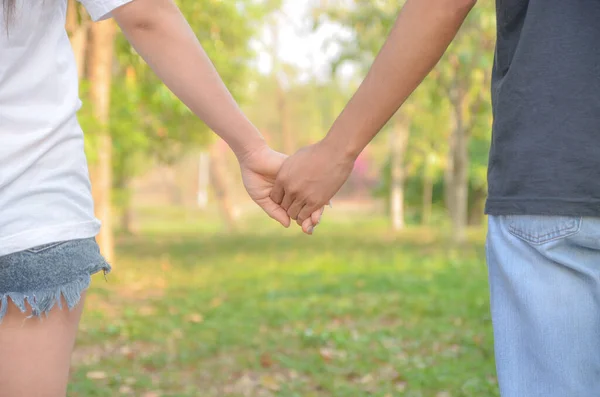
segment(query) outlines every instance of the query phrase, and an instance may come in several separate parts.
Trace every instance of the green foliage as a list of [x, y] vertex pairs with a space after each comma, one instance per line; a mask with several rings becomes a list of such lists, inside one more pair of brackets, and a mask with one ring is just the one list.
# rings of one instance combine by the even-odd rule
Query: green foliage
[[[213, 139], [206, 125], [194, 115], [166, 88], [129, 44], [123, 35], [119, 34], [116, 39], [115, 50], [116, 63], [112, 87], [109, 129], [113, 140], [113, 160], [116, 204], [122, 208], [128, 201], [128, 180], [157, 162], [174, 163], [186, 152], [207, 144]], [[226, 84], [237, 100], [245, 100], [246, 87], [249, 79], [249, 65], [253, 55], [249, 41], [255, 36], [268, 13], [279, 6], [279, 1], [258, 2], [253, 0], [222, 1], [199, 0], [178, 2], [181, 9]], [[85, 131], [94, 131], [98, 127], [87, 103], [79, 117]], [[94, 133], [90, 133], [87, 142], [87, 151], [91, 162], [95, 159]], [[86, 99], [88, 82], [82, 82], [82, 97]]]
[[351, 5], [343, 6], [338, 5], [315, 8], [314, 14], [315, 18], [315, 27], [326, 21], [338, 23], [351, 33], [351, 36], [346, 38], [335, 37], [331, 40], [341, 46], [341, 52], [337, 60], [333, 64], [333, 72], [344, 63], [349, 62], [361, 67], [363, 71], [368, 70], [394, 23], [399, 9], [399, 2], [387, 1], [354, 0]]
[[[135, 148], [164, 162], [172, 162], [177, 160], [184, 150], [206, 144], [210, 139], [207, 127], [190, 112], [157, 78], [121, 35], [117, 39], [117, 56], [119, 67], [115, 82], [117, 88], [113, 92], [113, 103], [117, 109], [111, 115], [111, 125], [114, 140], [132, 140], [122, 145], [131, 153], [131, 149]], [[228, 87], [238, 100], [242, 99], [247, 81], [248, 64], [253, 55], [249, 43], [270, 8], [256, 3], [250, 0], [240, 0], [233, 2], [218, 2], [210, 0], [189, 2], [180, 2], [179, 6]]]
[[255, 75], [253, 88], [250, 93], [253, 99], [247, 103], [244, 110], [248, 116], [261, 130], [271, 146], [283, 151], [282, 138], [281, 134], [282, 128], [281, 114], [278, 106], [279, 94], [283, 95], [288, 110], [286, 114], [296, 148], [313, 143], [324, 137], [351, 95], [350, 88], [346, 85], [334, 80], [323, 82], [313, 79], [306, 81], [299, 81], [294, 74], [295, 70], [288, 68], [287, 72], [289, 79], [288, 84], [283, 93], [279, 93], [274, 76]]
[[115, 396], [120, 394], [191, 397], [292, 396], [336, 397], [391, 396], [498, 396], [493, 359], [493, 347], [483, 246], [483, 232], [469, 245], [454, 249], [444, 238], [427, 229], [412, 229], [397, 237], [391, 236], [383, 218], [366, 222], [329, 213], [314, 238], [302, 237], [298, 232], [282, 233], [279, 227], [264, 217], [248, 219], [239, 234], [223, 235], [213, 219], [163, 208], [144, 215], [153, 222], [139, 238], [120, 238], [118, 267], [106, 283], [101, 277], [88, 293], [84, 318], [74, 359], [74, 370], [69, 397]]
[[[487, 186], [487, 168], [489, 147], [491, 138], [491, 130], [492, 110], [490, 98], [490, 89], [491, 73], [493, 62], [493, 51], [495, 40], [495, 10], [492, 3], [482, 3], [471, 12], [457, 38], [450, 47], [447, 53], [434, 72], [431, 77], [435, 82], [444, 100], [443, 106], [454, 112], [459, 112], [467, 124], [466, 128], [469, 141], [469, 183], [474, 189], [485, 190]], [[461, 95], [463, 99], [461, 104], [452, 103], [452, 98]]]
[[[495, 23], [493, 4], [483, 3], [475, 8], [441, 62], [401, 109], [402, 115], [410, 120], [410, 137], [406, 160], [408, 194], [413, 190], [410, 183], [420, 183], [424, 172], [430, 173], [433, 180], [440, 181], [448, 161], [449, 143], [455, 112], [460, 112], [468, 124], [470, 165], [469, 172], [470, 183], [474, 189], [486, 190], [486, 175], [490, 135], [491, 105], [489, 99], [489, 78], [492, 64]], [[316, 25], [327, 21], [339, 24], [352, 34], [348, 37], [332, 39], [343, 48], [333, 67], [334, 73], [341, 64], [348, 62], [358, 66], [363, 74], [373, 62], [397, 17], [401, 5], [394, 1], [381, 1], [357, 0], [352, 2], [352, 6], [334, 6], [314, 10]], [[389, 159], [383, 163], [382, 183], [374, 194], [387, 198], [391, 181]], [[407, 205], [421, 205], [420, 197], [407, 194]], [[460, 105], [450, 99], [458, 92], [462, 99]], [[442, 198], [435, 195], [434, 199], [437, 204]]]

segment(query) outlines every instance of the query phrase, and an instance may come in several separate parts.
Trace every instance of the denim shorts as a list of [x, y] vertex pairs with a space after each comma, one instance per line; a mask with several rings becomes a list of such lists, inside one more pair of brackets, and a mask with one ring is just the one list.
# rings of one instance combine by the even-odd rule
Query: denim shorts
[[102, 271], [106, 274], [110, 271], [110, 267], [101, 254], [98, 246], [94, 238], [51, 243], [8, 255], [0, 256], [0, 323], [6, 313], [10, 299], [24, 314], [27, 310], [27, 304], [31, 307], [31, 317], [39, 317], [47, 314], [56, 305], [62, 308], [61, 296], [70, 310], [80, 302], [82, 292], [89, 287], [91, 276], [96, 273]]

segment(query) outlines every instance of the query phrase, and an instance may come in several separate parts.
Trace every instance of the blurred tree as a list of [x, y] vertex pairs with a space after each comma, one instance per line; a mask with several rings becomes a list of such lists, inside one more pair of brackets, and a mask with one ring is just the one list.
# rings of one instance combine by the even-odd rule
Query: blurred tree
[[[491, 115], [489, 100], [489, 79], [495, 30], [494, 9], [493, 4], [479, 4], [468, 18], [460, 33], [438, 66], [386, 127], [393, 134], [390, 157], [385, 173], [392, 180], [383, 184], [391, 191], [391, 214], [394, 227], [399, 228], [404, 224], [398, 218], [403, 216], [404, 178], [420, 171], [423, 182], [422, 203], [422, 222], [429, 222], [431, 218], [433, 189], [440, 167], [444, 167], [446, 203], [451, 217], [455, 236], [459, 240], [464, 239], [468, 216], [468, 197], [469, 181], [478, 194], [472, 205], [480, 209], [485, 193], [485, 177], [481, 178], [487, 162], [487, 149], [483, 150], [489, 142], [489, 122]], [[350, 35], [332, 39], [342, 49], [337, 60], [333, 65], [334, 72], [341, 65], [348, 62], [354, 63], [363, 74], [372, 63], [395, 21], [400, 8], [397, 1], [382, 1], [354, 0], [350, 5], [348, 1], [333, 1], [321, 2], [321, 6], [315, 9], [315, 20], [317, 25], [327, 21], [335, 22], [346, 28]], [[470, 168], [469, 155], [478, 161]], [[470, 145], [470, 137], [476, 137], [477, 145]], [[408, 120], [406, 128], [400, 120]], [[400, 145], [408, 139], [408, 145]]]
[[405, 225], [405, 197], [404, 184], [406, 175], [405, 162], [405, 158], [410, 132], [409, 126], [405, 118], [401, 117], [401, 111], [391, 123], [392, 128], [390, 139], [390, 165], [391, 188], [389, 192], [391, 205], [390, 212], [393, 229], [397, 231], [404, 229]]
[[[129, 187], [131, 178], [150, 167], [155, 162], [174, 163], [186, 152], [211, 143], [214, 138], [209, 134], [206, 125], [195, 117], [159, 80], [121, 34], [115, 35], [114, 24], [110, 22], [91, 24], [87, 15], [75, 0], [70, 0], [67, 25], [82, 79], [81, 89], [84, 105], [79, 117], [86, 134], [86, 150], [90, 159], [94, 190], [98, 214], [104, 225], [101, 239], [105, 256], [112, 257], [112, 232], [110, 210], [110, 187], [114, 189], [113, 201], [122, 211], [122, 227], [127, 230], [130, 226], [130, 196]], [[236, 99], [243, 100], [248, 80], [249, 62], [253, 57], [250, 41], [262, 25], [266, 16], [280, 5], [280, 0], [259, 1], [253, 0], [239, 0], [231, 2], [217, 2], [209, 0], [177, 3], [188, 20], [203, 46]], [[226, 186], [216, 188], [222, 194], [227, 194]], [[116, 60], [112, 60], [114, 46]]]
[[[398, 2], [388, 1], [375, 2], [364, 0], [356, 0], [350, 5], [345, 1], [322, 1], [319, 7], [314, 10], [314, 14], [316, 26], [326, 21], [334, 22], [343, 26], [352, 34], [348, 37], [344, 38], [337, 37], [333, 39], [341, 48], [340, 55], [333, 64], [333, 72], [346, 63], [352, 63], [358, 66], [359, 71], [365, 74], [376, 56], [395, 21], [399, 9]], [[389, 122], [386, 129], [390, 131], [389, 153], [391, 165], [389, 174], [391, 178], [388, 191], [390, 207], [391, 222], [394, 229], [399, 230], [403, 229], [405, 224], [404, 203], [404, 180], [406, 175], [405, 158], [410, 133], [409, 116], [404, 108]]]
[[290, 118], [290, 107], [285, 85], [289, 83], [289, 77], [287, 73], [286, 67], [281, 60], [279, 54], [280, 45], [279, 32], [280, 28], [278, 23], [277, 14], [272, 14], [271, 29], [272, 41], [270, 51], [273, 66], [272, 75], [276, 87], [277, 109], [276, 115], [278, 115], [281, 139], [281, 148], [282, 152], [292, 154], [295, 150], [295, 142], [293, 134], [292, 125]]
[[67, 14], [66, 29], [69, 34], [77, 65], [78, 76], [83, 76], [84, 72], [86, 51], [88, 46], [88, 37], [90, 25], [90, 21], [88, 15], [82, 11], [82, 6], [75, 0], [69, 0], [68, 5]]
[[489, 140], [491, 109], [489, 98], [489, 90], [493, 49], [495, 37], [495, 22], [493, 5], [483, 3], [476, 7], [466, 21], [457, 38], [450, 47], [446, 55], [434, 73], [434, 80], [446, 95], [450, 109], [451, 131], [445, 177], [446, 199], [453, 226], [453, 234], [456, 240], [462, 242], [466, 237], [466, 228], [468, 224], [469, 182], [471, 176], [470, 157], [470, 138], [484, 130]]
[[[281, 92], [272, 74], [265, 76], [258, 74], [254, 75], [249, 94], [254, 99], [243, 107], [249, 117], [263, 133], [271, 145], [284, 153], [292, 154], [294, 149], [316, 142], [324, 136], [350, 96], [350, 89], [344, 84], [335, 80], [321, 81], [314, 77], [300, 79], [301, 72], [291, 65], [283, 65], [287, 81]], [[284, 144], [282, 120], [278, 112], [280, 98], [279, 94], [283, 96], [286, 103], [288, 120], [293, 136], [292, 140], [294, 144], [294, 148], [286, 148]]]
[[227, 172], [226, 155], [228, 148], [224, 141], [220, 139], [212, 145], [210, 153], [209, 177], [214, 189], [214, 193], [218, 202], [222, 217], [229, 232], [236, 230], [236, 219], [233, 200], [230, 190], [229, 184], [230, 180], [229, 176]]
[[69, 0], [66, 27], [67, 31], [70, 35], [79, 76], [88, 78], [95, 83], [89, 89], [91, 117], [94, 121], [95, 141], [95, 161], [90, 168], [95, 205], [96, 215], [104, 224], [98, 237], [98, 242], [103, 253], [107, 260], [112, 261], [114, 254], [114, 247], [111, 224], [112, 156], [112, 145], [109, 127], [110, 115], [110, 95], [112, 80], [112, 67], [115, 31], [114, 22], [108, 21], [91, 25], [90, 20], [80, 4], [73, 0]]
[[110, 133], [110, 97], [112, 78], [112, 66], [115, 31], [115, 25], [113, 21], [109, 20], [94, 24], [91, 28], [91, 43], [88, 62], [89, 78], [93, 83], [90, 90], [90, 98], [95, 118], [99, 123], [99, 127], [96, 131], [98, 136], [97, 157], [97, 162], [91, 169], [93, 184], [92, 192], [94, 197], [96, 214], [103, 224], [98, 239], [99, 246], [108, 261], [112, 261], [114, 257], [114, 245], [112, 229], [112, 206], [111, 201], [112, 179], [112, 141]]
[[412, 133], [406, 160], [408, 165], [407, 178], [420, 181], [421, 188], [419, 200], [421, 207], [421, 223], [428, 226], [432, 220], [434, 200], [434, 187], [441, 175], [448, 149], [449, 126], [447, 124], [449, 109], [444, 104], [445, 99], [433, 80], [436, 76], [429, 76], [413, 95], [408, 105], [413, 107], [411, 114], [411, 127]]

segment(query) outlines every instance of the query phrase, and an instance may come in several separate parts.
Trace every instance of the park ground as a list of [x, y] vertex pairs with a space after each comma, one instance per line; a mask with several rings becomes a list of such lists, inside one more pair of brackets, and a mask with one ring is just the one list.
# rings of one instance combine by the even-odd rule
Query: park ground
[[243, 397], [247, 396], [316, 397], [402, 396], [423, 397], [498, 396], [493, 359], [493, 345], [483, 244], [485, 229], [470, 230], [469, 244], [455, 246], [443, 228], [410, 228], [400, 233], [391, 233], [385, 218], [329, 215], [310, 238], [294, 230], [285, 230], [261, 216], [244, 218], [236, 232], [224, 232], [218, 219], [205, 214], [174, 209], [144, 211], [143, 224], [136, 236], [119, 236], [114, 270], [106, 279], [96, 275], [86, 301], [86, 309], [74, 357], [69, 397], [121, 396], [160, 397]]

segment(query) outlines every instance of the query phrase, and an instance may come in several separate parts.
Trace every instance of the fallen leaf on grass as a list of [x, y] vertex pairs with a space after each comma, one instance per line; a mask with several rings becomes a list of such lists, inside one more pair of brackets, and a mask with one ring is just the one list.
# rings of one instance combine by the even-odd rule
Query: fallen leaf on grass
[[373, 382], [374, 380], [374, 378], [372, 374], [367, 374], [361, 378], [359, 382], [362, 384], [368, 384]]
[[177, 328], [172, 331], [172, 337], [175, 339], [182, 339], [184, 336], [184, 334], [182, 330], [178, 328]]
[[272, 358], [268, 353], [265, 353], [261, 355], [260, 360], [261, 366], [264, 368], [268, 368], [272, 367], [273, 363], [273, 359]]
[[87, 378], [93, 380], [102, 380], [107, 378], [107, 374], [105, 372], [101, 371], [90, 371], [92, 372], [88, 372], [86, 375]]
[[275, 378], [269, 375], [264, 375], [261, 379], [261, 384], [263, 387], [268, 389], [272, 391], [277, 391], [281, 388], [279, 384]]
[[194, 313], [187, 316], [187, 320], [193, 323], [201, 323], [204, 321], [204, 317], [200, 314], [198, 313]]
[[396, 389], [398, 392], [402, 392], [406, 391], [407, 387], [407, 383], [403, 381], [396, 383]]
[[119, 350], [120, 354], [127, 358], [127, 359], [131, 360], [135, 359], [136, 355], [134, 351], [130, 346], [126, 345], [124, 346], [122, 346]]
[[222, 305], [224, 301], [224, 299], [220, 297], [216, 297], [211, 300], [210, 305], [211, 308], [216, 308]]
[[378, 379], [398, 381], [402, 381], [404, 380], [401, 374], [392, 366], [385, 366], [378, 370], [377, 373], [377, 377]]
[[334, 357], [334, 351], [330, 349], [326, 348], [321, 348], [319, 351], [321, 358], [327, 363], [332, 361]]
[[154, 307], [150, 306], [142, 306], [138, 311], [138, 312], [142, 317], [146, 317], [154, 315], [156, 313], [156, 309]]
[[233, 393], [238, 393], [244, 395], [248, 395], [254, 391], [256, 384], [255, 380], [254, 380], [248, 375], [244, 375], [235, 382], [231, 389]]

